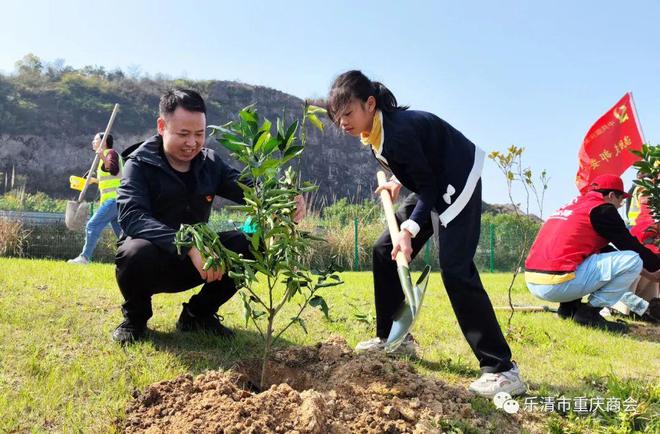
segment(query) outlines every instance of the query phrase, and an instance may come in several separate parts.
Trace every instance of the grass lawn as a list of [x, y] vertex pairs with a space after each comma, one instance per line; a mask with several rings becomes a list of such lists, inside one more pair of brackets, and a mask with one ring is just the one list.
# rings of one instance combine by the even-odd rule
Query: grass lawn
[[[53, 261], [0, 258], [0, 432], [115, 432], [134, 390], [187, 373], [198, 374], [210, 369], [229, 368], [239, 358], [260, 355], [260, 338], [251, 325], [246, 329], [240, 297], [234, 297], [220, 312], [227, 325], [238, 331], [238, 338], [232, 343], [201, 334], [180, 334], [174, 328], [182, 305], [193, 292], [157, 295], [153, 298], [154, 316], [149, 322], [150, 340], [123, 349], [110, 340], [111, 332], [121, 320], [120, 306], [122, 299], [114, 278], [114, 267], [110, 265], [80, 266]], [[637, 402], [636, 411], [603, 411], [590, 416], [539, 411], [541, 432], [660, 432], [660, 382], [657, 370], [660, 365], [659, 327], [634, 322], [635, 332], [628, 337], [587, 329], [559, 319], [552, 313], [516, 313], [508, 337], [514, 357], [530, 387], [529, 397], [586, 397], [620, 401], [631, 398]], [[413, 331], [423, 350], [422, 359], [414, 362], [420, 372], [452, 383], [466, 385], [479, 375], [478, 364], [460, 332], [438, 273], [433, 272], [421, 316]], [[304, 315], [309, 334], [296, 327], [289, 328], [279, 345], [311, 345], [335, 334], [343, 336], [351, 345], [374, 335], [374, 314], [371, 273], [342, 272], [345, 284], [322, 292], [330, 308], [330, 322], [318, 310], [310, 308]], [[506, 305], [510, 274], [484, 274], [482, 278], [494, 305]], [[519, 278], [513, 292], [515, 304], [544, 304], [525, 289], [523, 280]], [[472, 407], [481, 412], [499, 411], [486, 399], [475, 398]], [[499, 323], [507, 333], [507, 312], [498, 312]], [[280, 318], [290, 318], [285, 311]]]

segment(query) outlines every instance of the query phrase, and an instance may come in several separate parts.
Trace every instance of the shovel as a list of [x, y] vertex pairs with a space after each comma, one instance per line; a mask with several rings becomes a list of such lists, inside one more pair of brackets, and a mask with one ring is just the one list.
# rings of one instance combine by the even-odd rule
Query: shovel
[[[394, 352], [402, 342], [418, 318], [424, 296], [428, 283], [430, 270], [430, 266], [426, 266], [421, 275], [414, 286], [413, 286], [408, 263], [403, 253], [399, 252], [396, 257], [397, 271], [404, 295], [404, 300], [395, 313], [393, 317], [393, 323], [385, 347], [386, 352]], [[391, 197], [388, 191], [383, 190], [380, 194], [388, 225], [390, 234], [392, 240], [397, 240], [399, 233], [399, 227], [394, 214]], [[379, 187], [387, 182], [384, 171], [379, 171], [377, 175]]]
[[[82, 231], [84, 228], [90, 213], [90, 204], [87, 202], [82, 202], [94, 172], [100, 159], [98, 151], [93, 162], [83, 185], [77, 201], [68, 201], [65, 214], [65, 223], [67, 228], [74, 231]], [[100, 144], [98, 149], [103, 149], [107, 138], [110, 133], [115, 118], [118, 111], [119, 105], [115, 104], [114, 108]]]

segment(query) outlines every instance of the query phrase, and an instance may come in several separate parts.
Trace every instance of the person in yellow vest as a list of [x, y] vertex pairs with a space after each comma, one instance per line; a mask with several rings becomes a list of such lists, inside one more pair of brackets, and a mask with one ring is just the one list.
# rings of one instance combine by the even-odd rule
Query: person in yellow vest
[[101, 197], [98, 208], [87, 224], [85, 242], [81, 254], [77, 257], [68, 261], [69, 263], [84, 264], [90, 263], [95, 248], [105, 227], [110, 224], [115, 234], [119, 238], [121, 230], [118, 220], [116, 197], [116, 191], [120, 183], [122, 168], [121, 160], [117, 152], [113, 148], [113, 135], [108, 135], [104, 145], [100, 146], [105, 133], [97, 133], [92, 142], [92, 147], [99, 156], [99, 163], [97, 171], [97, 180]]

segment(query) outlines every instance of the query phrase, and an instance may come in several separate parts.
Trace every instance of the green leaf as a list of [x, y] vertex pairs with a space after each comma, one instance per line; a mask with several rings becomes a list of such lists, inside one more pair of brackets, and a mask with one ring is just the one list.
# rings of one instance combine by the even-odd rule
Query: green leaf
[[329, 309], [327, 304], [323, 298], [323, 297], [316, 295], [310, 299], [309, 304], [310, 305], [319, 308], [323, 313], [325, 317], [325, 318], [329, 320]]
[[316, 289], [321, 288], [323, 288], [335, 286], [342, 284], [344, 282], [323, 282], [321, 283], [317, 283], [315, 286]]
[[291, 147], [287, 149], [282, 158], [283, 163], [290, 160], [291, 159], [297, 157], [304, 150], [304, 146], [291, 146]]
[[239, 280], [244, 280], [246, 276], [245, 275], [244, 273], [239, 273], [235, 271], [229, 271], [228, 273], [228, 277]]
[[315, 114], [321, 114], [326, 115], [328, 111], [324, 108], [318, 106], [312, 105], [308, 105], [307, 108], [307, 113], [308, 115]]
[[304, 186], [300, 188], [300, 192], [303, 193], [315, 191], [319, 189], [319, 186], [315, 185], [310, 185], [312, 186]]
[[265, 131], [258, 131], [257, 133], [252, 140], [252, 143], [255, 153], [258, 152], [258, 148], [260, 148], [263, 143], [263, 141], [260, 142], [261, 138], [265, 136], [268, 133]]
[[232, 121], [229, 122], [221, 126], [213, 125], [209, 125], [207, 128], [211, 130], [210, 136], [217, 138], [223, 135], [224, 134], [235, 136], [236, 134], [231, 127], [233, 123]]
[[284, 138], [284, 149], [280, 147], [280, 150], [283, 150], [291, 144], [295, 138], [295, 134], [297, 130], [299, 125], [298, 120], [295, 120], [288, 128], [286, 134]]
[[275, 148], [277, 148], [280, 143], [279, 139], [274, 137], [270, 137], [266, 143], [264, 145], [262, 151], [264, 155], [270, 155]]
[[325, 130], [324, 129], [324, 124], [320, 121], [316, 115], [312, 114], [308, 116], [309, 121], [317, 128], [321, 131]]
[[284, 129], [284, 125], [282, 119], [281, 120], [278, 116], [276, 123], [276, 127], [278, 138], [280, 138], [283, 140], [285, 136]]
[[294, 279], [290, 278], [288, 279], [287, 280], [287, 285], [286, 300], [287, 302], [291, 300], [291, 299], [295, 294], [300, 292], [300, 285], [298, 281]]
[[251, 245], [254, 250], [257, 250], [259, 246], [261, 240], [261, 236], [263, 232], [261, 227], [257, 227], [256, 233], [252, 234], [251, 241]]
[[239, 153], [244, 150], [247, 146], [245, 143], [236, 141], [231, 139], [228, 139], [223, 137], [219, 140], [222, 145], [230, 151], [232, 152]]
[[254, 104], [252, 104], [242, 109], [239, 113], [240, 118], [246, 122], [255, 124], [259, 121], [258, 120], [255, 109], [254, 108]]
[[252, 311], [253, 311], [252, 307], [250, 303], [250, 299], [243, 290], [240, 293], [243, 303], [243, 310], [245, 323], [245, 327], [249, 326], [248, 325], [249, 320], [252, 316]]
[[268, 119], [264, 119], [264, 123], [263, 121], [261, 128], [260, 126], [260, 131], [270, 132], [270, 131], [272, 124]]

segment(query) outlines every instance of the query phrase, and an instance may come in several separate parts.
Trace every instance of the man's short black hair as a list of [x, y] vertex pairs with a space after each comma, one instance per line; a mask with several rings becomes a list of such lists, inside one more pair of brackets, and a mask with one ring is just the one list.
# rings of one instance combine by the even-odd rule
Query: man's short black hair
[[[110, 134], [109, 133], [105, 143], [107, 149], [112, 149], [113, 145], [113, 136]], [[104, 132], [99, 132], [97, 134], [101, 140], [102, 140], [105, 134]]]
[[179, 106], [190, 112], [201, 112], [206, 114], [206, 108], [204, 100], [198, 92], [190, 89], [184, 89], [176, 88], [167, 91], [164, 95], [161, 96], [159, 107], [159, 112], [160, 116], [164, 116], [172, 114]]
[[596, 189], [598, 190], [593, 190], [603, 195], [603, 197], [607, 197], [609, 194], [613, 192], [619, 199], [621, 197], [626, 193], [621, 191], [612, 189]]

